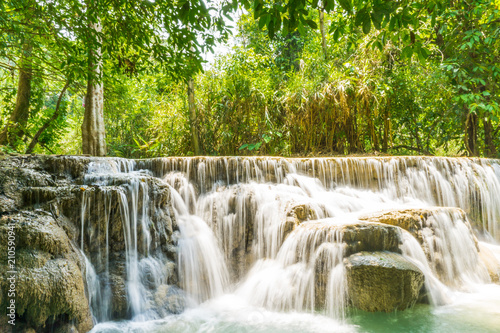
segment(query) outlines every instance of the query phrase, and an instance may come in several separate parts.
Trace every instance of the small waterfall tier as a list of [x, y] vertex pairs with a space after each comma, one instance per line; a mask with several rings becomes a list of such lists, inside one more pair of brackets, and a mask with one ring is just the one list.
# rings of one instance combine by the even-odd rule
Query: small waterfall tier
[[[452, 303], [458, 293], [472, 293], [480, 286], [498, 282], [500, 274], [500, 253], [497, 243], [500, 239], [500, 161], [483, 159], [415, 157], [311, 158], [248, 157], [184, 157], [135, 160], [73, 156], [18, 156], [0, 161], [0, 228], [4, 237], [12, 224], [19, 237], [16, 252], [19, 258], [19, 293], [17, 310], [24, 326], [44, 331], [46, 327], [87, 331], [95, 324], [125, 319], [137, 322], [149, 322], [202, 307], [237, 300], [239, 304], [276, 313], [301, 313], [320, 314], [344, 323], [354, 311], [401, 311], [420, 303], [441, 306]], [[54, 276], [53, 283], [46, 283], [47, 276]], [[27, 288], [34, 283], [41, 291]]]

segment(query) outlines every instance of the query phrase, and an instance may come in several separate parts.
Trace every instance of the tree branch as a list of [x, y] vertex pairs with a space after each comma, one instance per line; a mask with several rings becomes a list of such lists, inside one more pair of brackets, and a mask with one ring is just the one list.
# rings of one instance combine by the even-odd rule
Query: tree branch
[[48, 119], [44, 124], [38, 131], [32, 139], [26, 151], [26, 154], [31, 154], [34, 148], [38, 142], [39, 138], [43, 132], [45, 130], [49, 127], [52, 122], [58, 118], [60, 109], [60, 104], [63, 96], [68, 87], [69, 87], [70, 83], [71, 82], [67, 81], [60, 94], [56, 105], [55, 111], [51, 118]]

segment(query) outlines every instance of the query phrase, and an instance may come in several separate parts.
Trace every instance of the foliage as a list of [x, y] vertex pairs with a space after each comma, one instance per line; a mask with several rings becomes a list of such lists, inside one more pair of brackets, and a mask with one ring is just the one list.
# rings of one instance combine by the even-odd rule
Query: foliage
[[[32, 135], [52, 116], [59, 93], [69, 79], [71, 86], [64, 98], [60, 115], [43, 134], [36, 152], [79, 153], [80, 127], [83, 115], [83, 94], [92, 48], [102, 47], [104, 81], [105, 115], [109, 155], [138, 158], [171, 155], [194, 155], [190, 134], [195, 126], [203, 152], [210, 155], [266, 154], [291, 156], [359, 153], [428, 154], [498, 156], [500, 142], [500, 15], [498, 1], [486, 0], [452, 1], [316, 0], [243, 0], [208, 1], [186, 0], [87, 2], [73, 0], [55, 1], [16, 0], [0, 3], [0, 126], [5, 127], [16, 102], [17, 75], [25, 45], [32, 46], [33, 82], [26, 136], [13, 147], [2, 147], [3, 151], [25, 151]], [[240, 6], [245, 10], [238, 20], [237, 44], [231, 52], [218, 58], [202, 73], [200, 55], [227, 37], [229, 21], [223, 17]], [[185, 81], [190, 77], [195, 79], [196, 124], [192, 124], [189, 116]], [[323, 12], [327, 26], [326, 41], [328, 58], [323, 53], [318, 10]], [[103, 30], [99, 33], [89, 23], [101, 22]]]

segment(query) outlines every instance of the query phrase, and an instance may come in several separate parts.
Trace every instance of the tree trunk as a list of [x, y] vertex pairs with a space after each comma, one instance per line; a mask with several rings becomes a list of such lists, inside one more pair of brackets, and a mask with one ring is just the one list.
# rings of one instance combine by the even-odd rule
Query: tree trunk
[[197, 155], [202, 155], [201, 149], [199, 144], [198, 127], [197, 129], [198, 124], [194, 96], [194, 82], [191, 76], [188, 80], [188, 87], [187, 91], [188, 95], [188, 104], [189, 112], [190, 128], [193, 147], [194, 155], [199, 156]]
[[488, 119], [483, 121], [484, 130], [485, 134], [484, 149], [485, 156], [490, 157], [496, 157], [497, 155], [497, 150], [493, 140], [493, 127], [490, 119]]
[[358, 134], [357, 121], [357, 116], [358, 112], [355, 106], [354, 112], [347, 117], [346, 124], [346, 137], [348, 145], [348, 153], [354, 153], [359, 152], [363, 150], [362, 148], [361, 141]]
[[379, 151], [379, 146], [378, 139], [375, 127], [374, 122], [372, 117], [367, 117], [368, 127], [370, 133], [370, 137], [372, 146], [372, 149], [375, 151]]
[[328, 59], [328, 51], [327, 47], [325, 34], [324, 19], [324, 13], [322, 9], [319, 9], [319, 18], [320, 28], [322, 43], [322, 47], [325, 59]]
[[31, 91], [32, 69], [31, 61], [29, 58], [31, 54], [32, 48], [31, 44], [28, 43], [24, 45], [23, 54], [21, 61], [19, 73], [18, 87], [16, 99], [16, 104], [8, 122], [0, 134], [0, 145], [4, 145], [8, 144], [12, 146], [15, 146], [16, 141], [22, 139], [29, 116], [30, 99]]
[[467, 116], [466, 121], [465, 142], [467, 151], [469, 156], [478, 156], [477, 138], [478, 120], [478, 116], [475, 114], [469, 112]]
[[[87, 93], [85, 99], [85, 109], [84, 118], [82, 126], [82, 150], [84, 154], [88, 154], [94, 156], [106, 156], [106, 151], [105, 130], [103, 112], [103, 86], [101, 78], [102, 64], [101, 55], [101, 50], [100, 46], [96, 47], [89, 40], [89, 75], [87, 85]], [[102, 32], [102, 27], [99, 21], [98, 23], [90, 25], [98, 33]], [[100, 44], [100, 40], [97, 38], [98, 44]]]
[[384, 116], [384, 128], [383, 135], [382, 152], [386, 153], [388, 149], [389, 144], [390, 130], [390, 122], [389, 107], [387, 104]]

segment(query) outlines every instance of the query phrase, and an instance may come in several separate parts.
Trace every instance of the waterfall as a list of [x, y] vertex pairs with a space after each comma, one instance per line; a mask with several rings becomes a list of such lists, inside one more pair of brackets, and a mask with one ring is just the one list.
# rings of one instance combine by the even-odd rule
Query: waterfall
[[[149, 195], [149, 172], [142, 170], [135, 171], [135, 162], [121, 159], [101, 159], [89, 164], [87, 172], [84, 177], [84, 184], [81, 188], [82, 192], [81, 209], [81, 249], [86, 261], [87, 288], [93, 313], [97, 321], [111, 320], [114, 303], [111, 287], [114, 282], [110, 278], [112, 268], [119, 277], [123, 271], [127, 303], [125, 311], [136, 320], [145, 320], [157, 318], [162, 311], [156, 306], [155, 295], [161, 285], [166, 285], [169, 273], [168, 262], [163, 253], [156, 250], [160, 244], [156, 238], [154, 245], [150, 230], [155, 228], [150, 219], [151, 214], [149, 208], [152, 201]], [[110, 267], [110, 250], [112, 246], [124, 248], [124, 271], [118, 257], [114, 259], [113, 267]], [[110, 232], [117, 232], [122, 232], [123, 244], [110, 244]], [[110, 221], [112, 216], [120, 220], [122, 224], [111, 231]], [[98, 212], [101, 220], [96, 219], [95, 210], [103, 210]], [[88, 260], [89, 252], [94, 261]]]
[[[93, 252], [89, 245], [102, 232], [106, 233], [102, 248], [103, 263], [89, 255], [87, 280], [92, 306], [100, 321], [110, 319], [112, 303], [110, 292], [105, 290], [111, 274], [109, 244], [110, 217], [119, 214], [124, 238], [126, 289], [130, 316], [136, 320], [155, 319], [165, 312], [158, 310], [158, 289], [162, 286], [178, 286], [184, 291], [188, 306], [193, 308], [229, 294], [253, 306], [271, 311], [320, 313], [344, 321], [349, 311], [347, 270], [346, 261], [350, 255], [363, 251], [387, 251], [399, 253], [424, 274], [427, 301], [436, 306], [450, 303], [456, 292], [472, 291], [475, 285], [490, 283], [488, 272], [480, 260], [478, 240], [500, 240], [500, 164], [494, 160], [479, 159], [411, 157], [363, 158], [318, 158], [304, 159], [265, 157], [184, 157], [128, 161], [122, 159], [98, 160], [90, 165], [85, 176], [81, 204], [81, 250], [87, 254]], [[167, 247], [156, 234], [161, 234], [151, 216], [156, 216], [158, 207], [151, 195], [152, 182], [166, 189], [173, 212], [171, 217], [179, 227], [168, 240], [176, 250], [175, 269], [170, 268], [163, 248]], [[382, 210], [425, 209], [431, 211], [417, 223], [418, 230], [406, 231], [403, 225], [391, 225], [361, 220], [364, 215]], [[89, 219], [94, 203], [91, 198], [97, 194], [100, 187], [107, 188], [104, 203], [106, 219], [102, 227]], [[119, 209], [110, 209], [112, 203], [117, 203]], [[172, 270], [178, 279], [170, 281]], [[453, 207], [441, 210], [433, 207]]]
[[298, 228], [288, 236], [274, 259], [260, 259], [249, 273], [247, 279], [237, 292], [244, 295], [253, 304], [279, 311], [287, 311], [291, 310], [313, 312], [317, 307], [337, 318], [343, 318], [345, 307], [345, 286], [342, 261], [344, 249], [341, 230], [326, 222], [319, 229], [313, 222], [302, 224], [303, 228]]
[[370, 190], [385, 194], [389, 199], [409, 201], [416, 200], [433, 206], [460, 207], [475, 219], [480, 222], [484, 232], [491, 234], [495, 239], [500, 240], [500, 185], [500, 164], [497, 160], [481, 159], [430, 157], [307, 158], [249, 157], [177, 157], [175, 158], [161, 158], [137, 161], [141, 168], [150, 169], [158, 178], [174, 171], [183, 173], [191, 182], [197, 184], [201, 194], [211, 190], [215, 184], [231, 185], [251, 182], [279, 184], [285, 182], [287, 175], [303, 175], [317, 179], [325, 189], [330, 190], [342, 187]]
[[409, 258], [421, 269], [425, 276], [425, 286], [428, 293], [429, 302], [434, 305], [444, 305], [450, 303], [451, 294], [451, 290], [437, 278], [434, 271], [430, 268], [429, 263], [422, 248], [416, 239], [409, 233], [405, 231], [403, 234], [404, 239], [402, 249], [403, 254]]
[[[430, 264], [434, 272], [440, 276], [442, 280], [449, 284], [453, 284], [464, 285], [476, 283], [485, 283], [489, 282], [489, 276], [484, 266], [480, 264], [478, 253], [477, 245], [471, 231], [465, 223], [463, 216], [456, 212], [451, 213], [443, 211], [438, 211], [430, 216], [427, 223], [431, 225], [433, 229], [427, 228], [422, 231], [423, 246], [427, 251]], [[431, 230], [435, 230], [434, 234]]]
[[228, 274], [223, 257], [212, 231], [206, 223], [198, 217], [190, 214], [188, 209], [179, 193], [172, 189], [173, 201], [180, 229], [179, 248], [179, 255], [178, 262], [180, 273], [180, 277], [183, 287], [194, 300], [198, 303], [214, 297], [222, 295], [227, 285], [228, 279]]

